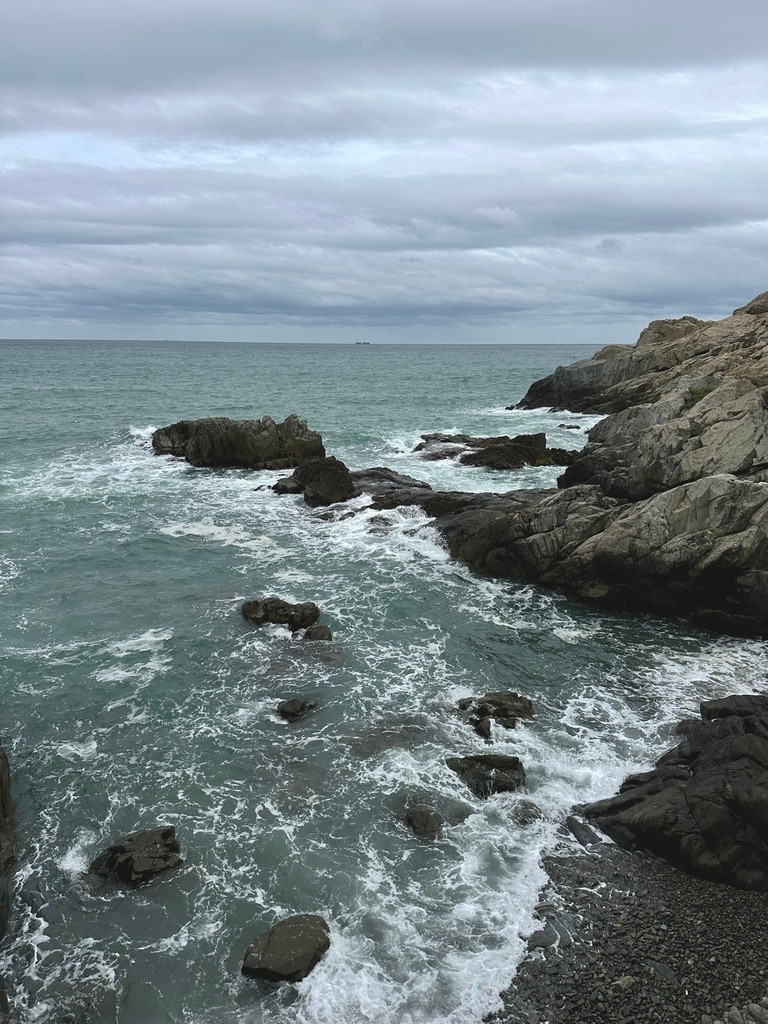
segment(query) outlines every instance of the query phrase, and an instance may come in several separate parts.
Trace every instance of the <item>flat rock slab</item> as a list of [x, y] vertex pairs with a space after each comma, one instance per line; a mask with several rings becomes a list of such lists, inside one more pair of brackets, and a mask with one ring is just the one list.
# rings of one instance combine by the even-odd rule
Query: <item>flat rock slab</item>
[[161, 826], [127, 835], [97, 856], [88, 868], [87, 878], [102, 884], [115, 884], [135, 888], [182, 866], [184, 862], [180, 855], [180, 844], [176, 836], [175, 828], [171, 826]]
[[273, 624], [285, 625], [293, 631], [312, 626], [319, 619], [320, 611], [317, 605], [312, 602], [306, 602], [295, 604], [291, 604], [278, 597], [263, 598], [246, 601], [242, 606], [241, 611], [244, 617], [258, 626]]
[[271, 982], [297, 982], [303, 980], [313, 970], [330, 946], [329, 928], [325, 920], [317, 915], [297, 915], [285, 919], [256, 937], [247, 948], [241, 972], [248, 977]]
[[525, 772], [519, 757], [503, 755], [471, 755], [463, 757], [454, 757], [446, 759], [446, 765], [459, 776], [477, 797], [484, 799], [493, 794], [516, 791], [525, 784]]

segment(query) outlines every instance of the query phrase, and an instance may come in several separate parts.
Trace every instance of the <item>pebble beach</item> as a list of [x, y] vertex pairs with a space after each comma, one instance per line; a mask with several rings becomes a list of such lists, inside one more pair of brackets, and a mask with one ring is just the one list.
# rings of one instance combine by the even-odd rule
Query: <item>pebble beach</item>
[[685, 875], [666, 863], [639, 853], [627, 853], [609, 842], [596, 841], [581, 851], [566, 842], [545, 864], [551, 879], [537, 908], [543, 925], [530, 939], [531, 948], [510, 988], [503, 995], [505, 1010], [487, 1019], [494, 1024], [750, 1024], [768, 1022], [768, 893], [749, 892]]

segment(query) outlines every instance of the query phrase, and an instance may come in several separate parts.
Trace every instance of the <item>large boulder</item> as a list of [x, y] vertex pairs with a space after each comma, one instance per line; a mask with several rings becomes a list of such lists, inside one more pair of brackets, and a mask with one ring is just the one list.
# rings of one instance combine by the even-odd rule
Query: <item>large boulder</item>
[[355, 496], [358, 492], [348, 469], [343, 462], [334, 457], [307, 460], [298, 466], [289, 480], [291, 486], [303, 492], [305, 502], [312, 507], [324, 506], [346, 501]]
[[329, 927], [322, 917], [315, 915], [297, 915], [285, 919], [256, 937], [247, 948], [241, 972], [249, 977], [268, 982], [297, 982], [303, 980], [314, 969], [330, 946]]
[[141, 830], [124, 837], [97, 856], [89, 866], [86, 877], [90, 882], [102, 885], [111, 884], [133, 888], [142, 885], [181, 867], [184, 862], [180, 855], [180, 844], [176, 836], [175, 828], [171, 826], [160, 826], [153, 829]]
[[582, 810], [621, 846], [648, 850], [689, 873], [746, 889], [768, 892], [768, 694], [739, 696], [702, 704], [702, 720], [681, 722], [684, 741], [659, 759], [654, 770], [626, 779], [618, 796], [587, 805]]
[[244, 602], [241, 608], [242, 616], [258, 626], [273, 624], [286, 625], [293, 632], [313, 626], [319, 618], [320, 610], [314, 602], [307, 602], [292, 604], [278, 597], [270, 597], [262, 599], [255, 599]]
[[320, 700], [316, 698], [296, 697], [292, 697], [278, 703], [277, 708], [278, 715], [287, 721], [292, 723], [302, 721], [311, 715], [320, 705]]
[[445, 820], [437, 810], [420, 797], [414, 796], [407, 801], [404, 816], [405, 823], [417, 838], [427, 841], [433, 841], [441, 837]]
[[166, 454], [185, 458], [191, 465], [199, 467], [263, 469], [282, 469], [296, 466], [308, 459], [324, 457], [325, 452], [320, 434], [308, 429], [307, 422], [291, 414], [280, 424], [268, 416], [260, 420], [234, 420], [223, 417], [181, 421], [155, 431], [152, 437], [152, 447], [156, 454]]
[[524, 785], [526, 776], [522, 763], [516, 756], [480, 754], [447, 758], [445, 763], [449, 769], [456, 773], [474, 794], [479, 798], [484, 799], [493, 794], [515, 791]]

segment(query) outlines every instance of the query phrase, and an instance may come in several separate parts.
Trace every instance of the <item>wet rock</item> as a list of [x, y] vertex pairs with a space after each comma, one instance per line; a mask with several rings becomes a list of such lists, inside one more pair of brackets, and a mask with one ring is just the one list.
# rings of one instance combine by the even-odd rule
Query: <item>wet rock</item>
[[521, 827], [526, 828], [538, 821], [544, 820], [545, 816], [544, 812], [537, 804], [530, 800], [522, 799], [515, 803], [511, 810], [510, 817], [515, 824]]
[[411, 830], [418, 838], [429, 841], [436, 840], [442, 835], [444, 819], [437, 810], [418, 797], [413, 797], [406, 803], [405, 816], [405, 822]]
[[293, 632], [310, 627], [316, 622], [320, 614], [318, 606], [312, 602], [292, 604], [276, 597], [246, 601], [242, 606], [241, 611], [244, 617], [258, 626], [269, 624], [277, 624], [286, 625]]
[[175, 828], [171, 826], [160, 826], [153, 829], [141, 830], [124, 837], [97, 856], [89, 866], [86, 876], [93, 884], [115, 884], [132, 888], [145, 884], [182, 866], [184, 862], [180, 856], [180, 844], [176, 836]]
[[234, 420], [224, 417], [184, 420], [156, 430], [152, 437], [152, 446], [155, 454], [182, 457], [193, 466], [222, 468], [279, 469], [297, 466], [305, 460], [325, 456], [321, 435], [307, 428], [307, 422], [291, 414], [279, 425], [269, 416], [259, 420]]
[[493, 794], [515, 791], [525, 784], [525, 772], [520, 759], [514, 756], [482, 754], [462, 757], [453, 757], [446, 759], [446, 766], [456, 773], [474, 794], [479, 798], [484, 799]]
[[463, 434], [452, 435], [437, 433], [422, 435], [422, 442], [412, 450], [431, 460], [454, 458], [459, 455], [460, 464], [503, 470], [519, 469], [525, 466], [536, 466], [569, 465], [576, 453], [560, 449], [547, 447], [545, 433], [529, 435], [505, 436], [478, 438]]
[[315, 915], [297, 915], [285, 919], [256, 937], [248, 946], [242, 967], [242, 973], [249, 977], [270, 982], [297, 982], [305, 979], [318, 963], [330, 946], [329, 926], [322, 917]]
[[320, 700], [315, 698], [294, 697], [280, 702], [277, 706], [277, 713], [288, 722], [297, 722], [307, 718], [320, 707]]
[[303, 639], [309, 641], [328, 641], [332, 640], [332, 633], [330, 629], [327, 625], [313, 625], [306, 629]]
[[529, 699], [515, 692], [509, 691], [495, 691], [476, 697], [472, 696], [460, 699], [457, 703], [458, 713], [484, 738], [491, 738], [491, 721], [506, 729], [514, 729], [519, 718], [531, 719], [533, 715], [533, 705]]
[[768, 892], [768, 695], [734, 697], [702, 704], [703, 720], [698, 729], [687, 728], [683, 742], [660, 758], [654, 771], [627, 779], [618, 796], [587, 805], [582, 811], [621, 846], [647, 850], [687, 872], [714, 881], [761, 892]]
[[312, 507], [324, 506], [344, 502], [355, 496], [357, 492], [349, 471], [345, 464], [333, 456], [309, 460], [302, 463], [295, 470], [292, 478], [293, 484], [299, 486], [303, 492], [305, 502]]

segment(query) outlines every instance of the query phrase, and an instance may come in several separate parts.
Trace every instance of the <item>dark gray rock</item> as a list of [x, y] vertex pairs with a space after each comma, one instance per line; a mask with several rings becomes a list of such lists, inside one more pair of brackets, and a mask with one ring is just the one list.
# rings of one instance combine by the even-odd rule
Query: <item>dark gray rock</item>
[[313, 713], [320, 705], [320, 700], [316, 698], [293, 697], [280, 702], [277, 706], [277, 713], [283, 718], [289, 722], [297, 722], [303, 720]]
[[180, 845], [173, 826], [160, 826], [154, 829], [142, 830], [124, 837], [97, 856], [89, 866], [86, 877], [90, 882], [98, 884], [115, 884], [132, 888], [145, 884], [182, 866], [184, 862], [180, 856]]
[[461, 464], [501, 470], [519, 469], [525, 466], [569, 466], [576, 453], [557, 448], [547, 448], [545, 433], [525, 435], [478, 438], [463, 434], [438, 434], [422, 434], [423, 441], [413, 449], [425, 458], [432, 460], [458, 457]]
[[242, 973], [249, 977], [270, 982], [297, 982], [305, 979], [319, 962], [330, 946], [329, 927], [322, 917], [315, 915], [297, 915], [285, 919], [256, 937], [248, 946], [242, 967]]
[[295, 485], [299, 486], [303, 492], [305, 502], [312, 507], [325, 506], [346, 501], [358, 494], [348, 468], [344, 463], [334, 457], [328, 457], [309, 460], [302, 463], [295, 470], [292, 479]]
[[181, 421], [155, 431], [152, 437], [152, 446], [155, 454], [182, 457], [193, 466], [221, 468], [280, 469], [296, 466], [305, 460], [324, 456], [325, 452], [320, 435], [308, 429], [306, 422], [292, 414], [280, 425], [268, 416], [260, 420], [233, 420], [223, 417]]
[[309, 641], [329, 641], [333, 639], [331, 629], [326, 625], [313, 625], [306, 629], [303, 639]]
[[519, 718], [531, 719], [533, 715], [533, 705], [529, 699], [513, 691], [495, 691], [476, 697], [472, 696], [460, 699], [457, 703], [458, 713], [484, 738], [490, 738], [491, 722], [508, 729], [515, 728]]
[[422, 840], [431, 841], [438, 839], [442, 834], [444, 823], [444, 818], [437, 810], [417, 796], [408, 800], [405, 810], [405, 821], [407, 825], [416, 836]]
[[514, 756], [482, 754], [462, 757], [453, 757], [446, 759], [446, 766], [458, 775], [478, 798], [484, 799], [493, 794], [515, 791], [525, 784], [525, 772], [520, 759]]
[[687, 726], [684, 741], [659, 759], [655, 770], [627, 779], [618, 796], [587, 805], [582, 811], [622, 847], [646, 849], [685, 871], [714, 881], [768, 893], [768, 696], [754, 697], [734, 697], [702, 704], [704, 719], [697, 729]]
[[244, 617], [258, 626], [269, 624], [286, 625], [293, 632], [310, 627], [316, 622], [320, 614], [318, 606], [312, 602], [292, 604], [276, 597], [246, 601], [242, 606], [241, 611]]

